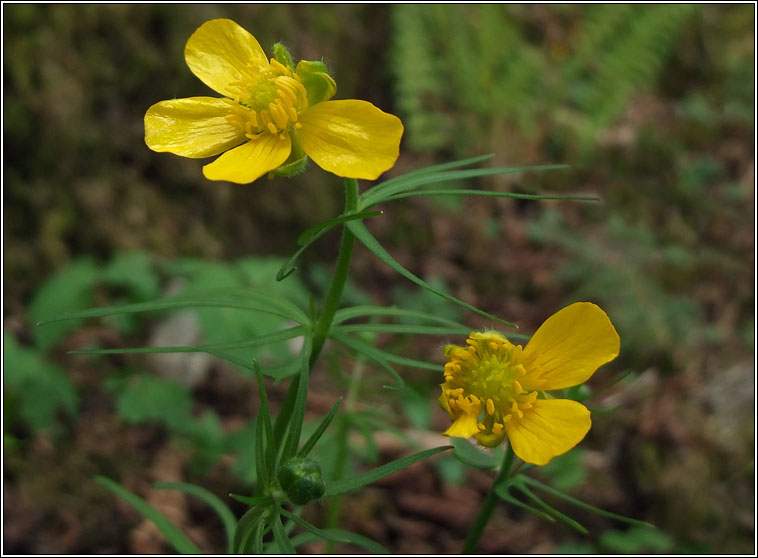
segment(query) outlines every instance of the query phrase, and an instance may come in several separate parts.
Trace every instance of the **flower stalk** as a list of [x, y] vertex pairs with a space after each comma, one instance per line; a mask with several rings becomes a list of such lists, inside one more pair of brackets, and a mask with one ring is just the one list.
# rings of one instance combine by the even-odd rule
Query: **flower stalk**
[[491, 517], [499, 498], [494, 489], [508, 479], [515, 455], [512, 448], [509, 444], [504, 457], [503, 463], [498, 474], [480, 507], [479, 512], [466, 539], [462, 550], [462, 554], [473, 554], [484, 530]]

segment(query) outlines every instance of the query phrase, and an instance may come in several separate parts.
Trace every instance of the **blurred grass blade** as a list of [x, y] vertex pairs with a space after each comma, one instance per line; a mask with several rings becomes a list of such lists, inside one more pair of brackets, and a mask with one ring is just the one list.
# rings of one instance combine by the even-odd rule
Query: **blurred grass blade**
[[253, 347], [276, 343], [302, 336], [306, 330], [302, 325], [257, 336], [242, 341], [196, 345], [153, 347], [120, 348], [112, 349], [85, 349], [69, 351], [69, 354], [98, 355], [117, 354], [140, 354], [163, 353], [208, 352]]
[[371, 551], [378, 554], [389, 554], [388, 550], [378, 543], [360, 535], [337, 529], [319, 529], [298, 516], [286, 510], [281, 510], [282, 515], [312, 534], [321, 539], [339, 543], [351, 543]]
[[375, 362], [387, 371], [395, 379], [396, 385], [391, 387], [391, 389], [401, 389], [405, 383], [400, 376], [389, 363], [382, 351], [369, 344], [358, 339], [335, 330], [331, 330], [330, 337], [333, 339]]
[[153, 522], [161, 533], [172, 545], [180, 554], [202, 554], [203, 552], [183, 533], [172, 523], [165, 517], [146, 502], [146, 501], [127, 490], [117, 483], [106, 477], [102, 476], [97, 476], [95, 480], [128, 503], [145, 517]]
[[562, 195], [546, 195], [519, 193], [490, 191], [469, 189], [453, 189], [443, 190], [423, 190], [411, 192], [405, 192], [394, 195], [385, 199], [385, 201], [392, 201], [411, 197], [422, 196], [468, 196], [499, 197], [529, 200], [556, 200], [579, 201], [599, 201], [600, 197], [592, 196]]
[[407, 457], [396, 460], [371, 470], [348, 479], [344, 479], [328, 483], [324, 498], [328, 498], [340, 494], [352, 491], [372, 483], [391, 474], [396, 472], [417, 462], [449, 449], [454, 446], [441, 446], [439, 447], [422, 451]]
[[[217, 291], [202, 295], [195, 295], [191, 297], [180, 296], [148, 302], [96, 308], [57, 315], [38, 322], [38, 325], [66, 320], [87, 318], [152, 311], [205, 307], [230, 308], [244, 310], [253, 310], [267, 313], [290, 319], [300, 324], [305, 324], [309, 322], [307, 315], [299, 308], [288, 300], [269, 293], [263, 293], [250, 290], [235, 289], [230, 292], [225, 292], [223, 296], [219, 296]], [[238, 295], [240, 299], [232, 298], [234, 294]]]
[[359, 222], [351, 222], [346, 225], [357, 239], [382, 261], [401, 275], [417, 285], [441, 297], [480, 315], [487, 318], [511, 327], [517, 327], [515, 324], [496, 317], [465, 302], [436, 289], [412, 273], [397, 262], [370, 233], [363, 223]]
[[232, 554], [234, 550], [233, 542], [234, 533], [237, 523], [236, 518], [227, 505], [213, 493], [206, 489], [192, 484], [179, 482], [159, 482], [153, 485], [155, 488], [171, 490], [178, 490], [201, 499], [206, 503], [217, 513], [223, 524], [227, 538], [227, 553]]
[[324, 433], [335, 416], [342, 402], [342, 396], [335, 403], [316, 429], [311, 435], [298, 453], [298, 457], [305, 457], [307, 456]]
[[576, 506], [599, 515], [634, 525], [645, 527], [657, 528], [654, 525], [647, 522], [630, 518], [620, 515], [589, 505], [582, 501], [572, 497], [552, 487], [525, 475], [519, 475], [522, 484], [526, 485], [530, 485], [556, 497], [564, 500]]
[[273, 527], [274, 541], [282, 554], [296, 554], [295, 549], [284, 530], [281, 520], [281, 516], [277, 515], [273, 523]]

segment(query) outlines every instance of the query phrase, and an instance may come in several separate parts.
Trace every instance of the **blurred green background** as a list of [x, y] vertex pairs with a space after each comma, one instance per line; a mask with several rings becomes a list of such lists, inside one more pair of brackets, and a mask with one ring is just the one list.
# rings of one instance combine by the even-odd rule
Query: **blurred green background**
[[[108, 474], [144, 496], [154, 480], [192, 480], [224, 494], [245, 489], [253, 383], [206, 360], [162, 361], [124, 357], [92, 359], [65, 354], [75, 348], [183, 344], [171, 337], [240, 335], [270, 324], [225, 321], [193, 313], [35, 327], [36, 320], [70, 309], [149, 300], [180, 288], [267, 283], [306, 227], [337, 215], [343, 202], [340, 183], [313, 164], [304, 175], [241, 186], [204, 180], [200, 161], [151, 152], [144, 144], [143, 112], [160, 99], [212, 94], [183, 63], [183, 44], [200, 23], [216, 17], [230, 17], [254, 34], [265, 50], [281, 40], [297, 59], [324, 59], [338, 83], [337, 98], [363, 98], [402, 118], [406, 128], [400, 158], [388, 177], [433, 163], [494, 152], [493, 167], [565, 163], [570, 169], [484, 179], [469, 186], [526, 193], [597, 194], [601, 203], [415, 199], [389, 205], [368, 226], [399, 261], [440, 288], [532, 332], [550, 313], [575, 300], [591, 300], [604, 307], [622, 336], [622, 355], [592, 380], [595, 388], [628, 371], [625, 381], [598, 397], [592, 433], [577, 451], [542, 473], [590, 503], [657, 524], [659, 531], [633, 529], [581, 515], [592, 534], [585, 538], [534, 517], [504, 510], [481, 549], [490, 552], [750, 553], [754, 551], [754, 46], [754, 5], [44, 5], [4, 4], [4, 543], [8, 553], [152, 553], [166, 549], [134, 513], [91, 482], [95, 474]], [[400, 493], [377, 489], [353, 500], [348, 527], [378, 539], [396, 552], [455, 553], [468, 524], [449, 525], [428, 510], [412, 508]], [[364, 250], [357, 252], [349, 300], [400, 304], [458, 317], [476, 328], [491, 327], [432, 296], [418, 293]], [[440, 432], [446, 419], [436, 407], [439, 377], [407, 368], [402, 398], [366, 382], [366, 399], [381, 409], [395, 409], [399, 431]], [[299, 272], [278, 287], [295, 298], [326, 283], [337, 236], [330, 236], [305, 255]], [[435, 483], [423, 485], [431, 509], [456, 497], [476, 500], [487, 485], [442, 460]], [[203, 509], [164, 492], [158, 498], [209, 552], [220, 540], [220, 526], [203, 524]], [[416, 358], [439, 360], [442, 340], [382, 339]], [[339, 374], [326, 375], [313, 391], [314, 410], [326, 410], [342, 390]], [[368, 434], [366, 460], [388, 450]]]

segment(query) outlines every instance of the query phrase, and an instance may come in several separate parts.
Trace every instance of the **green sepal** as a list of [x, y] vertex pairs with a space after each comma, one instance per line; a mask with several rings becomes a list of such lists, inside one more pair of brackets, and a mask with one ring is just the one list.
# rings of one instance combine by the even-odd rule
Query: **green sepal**
[[287, 162], [275, 169], [271, 171], [267, 175], [269, 179], [276, 177], [292, 177], [297, 175], [304, 171], [307, 165], [308, 157], [304, 155], [302, 157], [289, 163]]
[[296, 72], [307, 92], [308, 102], [309, 106], [328, 100], [336, 93], [336, 83], [329, 74], [325, 64], [319, 61], [311, 61], [301, 60], [297, 65]]
[[308, 158], [301, 146], [298, 137], [296, 133], [291, 133], [290, 136], [292, 144], [290, 154], [285, 162], [280, 166], [268, 173], [269, 179], [279, 176], [284, 177], [292, 177], [302, 172], [306, 167]]
[[280, 63], [290, 69], [294, 71], [294, 65], [293, 60], [287, 48], [281, 43], [276, 42], [273, 47], [274, 58]]

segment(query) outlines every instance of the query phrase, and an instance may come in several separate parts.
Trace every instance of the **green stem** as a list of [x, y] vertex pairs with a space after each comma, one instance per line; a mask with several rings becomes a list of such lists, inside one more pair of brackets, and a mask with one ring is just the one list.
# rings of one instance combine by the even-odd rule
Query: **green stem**
[[[320, 315], [313, 332], [313, 340], [309, 363], [309, 371], [312, 369], [322, 350], [329, 333], [334, 316], [339, 306], [347, 277], [355, 240], [354, 235], [344, 226], [342, 238], [335, 271]], [[345, 182], [346, 199], [345, 212], [357, 210], [359, 193], [357, 180], [346, 177]], [[299, 386], [299, 376], [296, 376], [291, 383], [282, 405], [282, 409], [292, 409]], [[280, 412], [274, 424], [274, 436], [276, 440], [281, 440], [289, 419], [288, 413]]]
[[[340, 249], [335, 270], [320, 316], [313, 333], [313, 345], [309, 365], [311, 370], [319, 355], [328, 336], [335, 313], [339, 306], [347, 277], [355, 240], [354, 235], [344, 226]], [[346, 195], [345, 212], [358, 210], [358, 185], [356, 179], [345, 179]]]
[[504, 458], [503, 464], [497, 476], [485, 498], [473, 525], [467, 537], [461, 554], [471, 554], [473, 553], [499, 499], [494, 488], [507, 479], [514, 459], [514, 454], [510, 445], [509, 445]]

